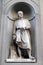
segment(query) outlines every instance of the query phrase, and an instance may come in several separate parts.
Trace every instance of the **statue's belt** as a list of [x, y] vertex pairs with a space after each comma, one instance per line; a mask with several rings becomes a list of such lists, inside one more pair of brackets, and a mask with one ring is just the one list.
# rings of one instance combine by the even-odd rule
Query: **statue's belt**
[[[27, 30], [25, 31], [31, 30], [29, 28], [23, 29], [25, 28], [16, 28], [16, 32], [18, 30], [22, 31], [20, 32]], [[15, 33], [12, 34], [15, 35]]]
[[24, 28], [26, 29], [22, 28], [16, 28], [16, 31], [19, 30], [23, 31], [28, 30], [30, 29], [28, 28]]

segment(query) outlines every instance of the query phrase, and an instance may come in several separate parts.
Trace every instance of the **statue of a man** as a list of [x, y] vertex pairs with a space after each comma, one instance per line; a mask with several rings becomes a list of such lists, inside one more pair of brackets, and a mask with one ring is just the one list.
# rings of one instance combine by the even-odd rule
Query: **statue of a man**
[[[23, 18], [23, 12], [22, 11], [18, 11], [18, 20], [16, 20], [14, 25], [14, 31], [13, 32], [14, 35], [13, 35], [13, 39], [16, 38], [16, 42], [19, 48], [20, 51], [19, 51], [19, 54], [21, 56], [21, 54], [24, 54], [24, 56], [26, 57], [25, 55], [26, 55], [25, 52], [27, 53], [29, 59], [30, 58], [30, 59], [34, 59], [34, 57], [31, 56], [31, 51], [32, 49], [31, 49], [30, 28], [31, 28], [31, 25], [30, 22], [26, 19]], [[21, 51], [21, 52], [20, 52]]]

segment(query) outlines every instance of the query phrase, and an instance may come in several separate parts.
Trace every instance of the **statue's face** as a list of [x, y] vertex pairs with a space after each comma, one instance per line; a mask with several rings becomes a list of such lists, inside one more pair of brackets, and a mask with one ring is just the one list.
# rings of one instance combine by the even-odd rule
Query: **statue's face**
[[21, 11], [18, 12], [18, 17], [21, 18], [23, 18], [23, 12]]

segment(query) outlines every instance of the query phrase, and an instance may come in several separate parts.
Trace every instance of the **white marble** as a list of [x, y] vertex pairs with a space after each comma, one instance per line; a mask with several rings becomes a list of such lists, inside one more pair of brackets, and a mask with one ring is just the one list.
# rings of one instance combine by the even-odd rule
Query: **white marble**
[[34, 62], [32, 63], [36, 62], [36, 59], [31, 60], [33, 59], [23, 59], [19, 58], [17, 59], [6, 59], [6, 62], [10, 62], [8, 63], [13, 62]]

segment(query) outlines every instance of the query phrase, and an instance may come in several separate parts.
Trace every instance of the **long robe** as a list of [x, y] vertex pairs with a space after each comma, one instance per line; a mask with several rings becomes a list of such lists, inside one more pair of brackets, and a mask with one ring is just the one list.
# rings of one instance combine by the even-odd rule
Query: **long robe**
[[[17, 43], [20, 48], [22, 48], [26, 49], [28, 49], [26, 48], [31, 49], [31, 45], [30, 36], [29, 28], [30, 30], [31, 26], [30, 22], [26, 19], [22, 19], [24, 18], [20, 19], [19, 19], [15, 21], [13, 35], [15, 32], [15, 36], [13, 36], [13, 39], [16, 35], [16, 44]], [[21, 42], [21, 44], [18, 44], [17, 42]]]

